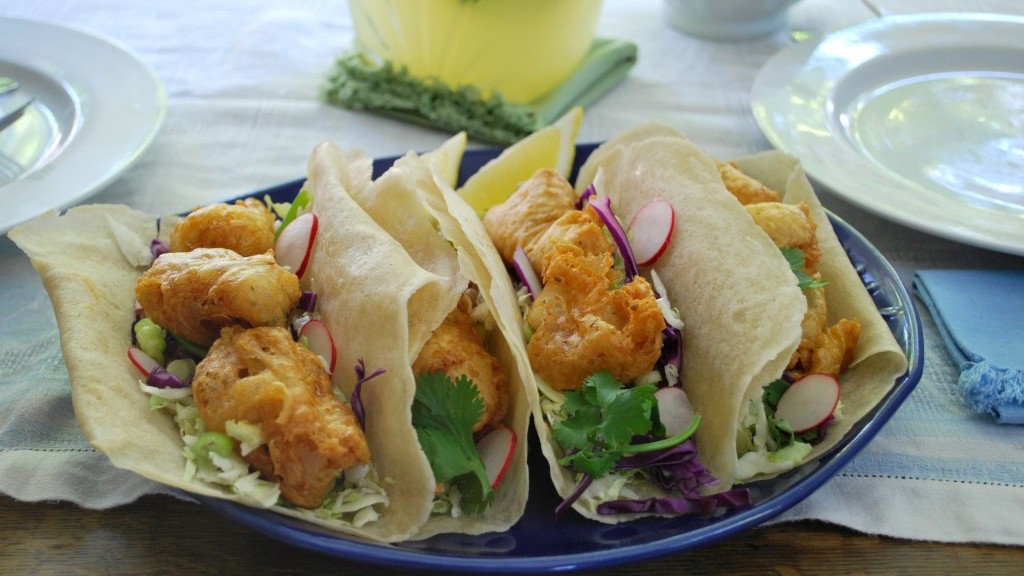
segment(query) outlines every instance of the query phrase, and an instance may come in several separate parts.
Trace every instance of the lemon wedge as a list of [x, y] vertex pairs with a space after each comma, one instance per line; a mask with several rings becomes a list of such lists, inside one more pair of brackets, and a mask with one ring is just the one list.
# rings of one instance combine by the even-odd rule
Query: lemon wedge
[[575, 155], [575, 142], [583, 116], [583, 109], [577, 106], [550, 125], [538, 130], [507, 148], [472, 175], [458, 191], [466, 202], [482, 215], [491, 207], [505, 201], [516, 189], [520, 183], [528, 179], [540, 168], [552, 168], [568, 178]]
[[460, 132], [447, 140], [439, 147], [422, 155], [434, 169], [436, 172], [450, 187], [455, 188], [457, 184], [462, 159], [466, 148], [467, 138], [466, 132]]

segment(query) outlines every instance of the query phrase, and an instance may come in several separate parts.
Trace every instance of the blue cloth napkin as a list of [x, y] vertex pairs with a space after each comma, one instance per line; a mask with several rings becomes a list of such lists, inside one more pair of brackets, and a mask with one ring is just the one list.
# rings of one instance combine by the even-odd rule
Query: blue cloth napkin
[[916, 293], [928, 308], [939, 329], [948, 350], [961, 372], [957, 387], [973, 410], [992, 415], [997, 422], [1005, 424], [1024, 424], [1024, 270], [921, 270], [914, 275], [913, 285]]

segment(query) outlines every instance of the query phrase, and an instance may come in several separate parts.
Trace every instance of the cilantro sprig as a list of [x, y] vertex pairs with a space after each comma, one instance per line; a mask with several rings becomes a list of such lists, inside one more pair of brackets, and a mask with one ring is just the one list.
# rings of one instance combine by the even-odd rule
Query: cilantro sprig
[[412, 421], [417, 433], [420, 444], [430, 463], [436, 483], [456, 488], [461, 496], [461, 505], [469, 513], [480, 513], [493, 501], [495, 494], [490, 485], [485, 468], [475, 447], [472, 429], [484, 411], [484, 404], [471, 380], [464, 375], [460, 376], [454, 381], [442, 372], [434, 372], [417, 375], [417, 386], [412, 407]]
[[782, 247], [780, 249], [791, 269], [798, 281], [798, 286], [802, 291], [813, 288], [819, 288], [827, 285], [827, 281], [817, 280], [804, 271], [805, 261], [805, 254], [799, 248], [791, 247]]
[[696, 431], [701, 417], [697, 414], [689, 427], [671, 438], [636, 444], [632, 443], [635, 437], [649, 435], [664, 436], [665, 432], [657, 414], [657, 400], [654, 395], [657, 388], [651, 384], [627, 388], [606, 370], [586, 378], [582, 389], [568, 392], [560, 410], [565, 418], [553, 424], [553, 437], [568, 452], [559, 463], [592, 478], [604, 477], [624, 455], [665, 449], [684, 442]]

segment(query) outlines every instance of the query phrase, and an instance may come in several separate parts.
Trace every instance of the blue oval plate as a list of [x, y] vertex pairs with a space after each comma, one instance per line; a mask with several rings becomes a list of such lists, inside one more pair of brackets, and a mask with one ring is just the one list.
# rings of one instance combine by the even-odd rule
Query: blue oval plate
[[[876, 435], [918, 384], [923, 370], [923, 335], [919, 317], [909, 294], [890, 265], [864, 237], [835, 215], [830, 214], [831, 224], [909, 361], [909, 368], [874, 411], [861, 420], [831, 452], [783, 476], [748, 485], [754, 498], [752, 506], [709, 517], [650, 518], [613, 525], [600, 524], [570, 513], [556, 521], [552, 512], [560, 500], [550, 481], [547, 461], [542, 457], [535, 435], [529, 439], [531, 480], [530, 496], [524, 516], [508, 532], [471, 536], [446, 533], [426, 540], [389, 545], [362, 541], [263, 510], [211, 498], [199, 498], [206, 505], [225, 516], [276, 539], [307, 549], [360, 561], [395, 566], [455, 571], [484, 571], [494, 573], [552, 572], [605, 567], [663, 556], [699, 547], [758, 525], [800, 502], [834, 475]], [[460, 171], [462, 181], [501, 151], [488, 149], [466, 152]], [[256, 193], [257, 198], [268, 194], [277, 201], [291, 201], [305, 180], [297, 180]], [[578, 145], [574, 172], [597, 145]], [[375, 177], [387, 169], [396, 158], [383, 158], [374, 162]]]

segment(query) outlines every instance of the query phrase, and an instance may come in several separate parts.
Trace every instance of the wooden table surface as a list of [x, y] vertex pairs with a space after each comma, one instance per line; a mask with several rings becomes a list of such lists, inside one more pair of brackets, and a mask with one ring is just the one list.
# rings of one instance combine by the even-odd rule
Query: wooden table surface
[[[0, 574], [245, 574], [256, 576], [279, 574], [382, 574], [395, 576], [433, 573], [360, 563], [298, 549], [241, 526], [200, 505], [161, 496], [147, 496], [133, 504], [104, 511], [87, 510], [68, 503], [24, 503], [0, 495]], [[1024, 574], [1024, 547], [937, 544], [875, 537], [820, 523], [802, 522], [754, 529], [706, 547], [650, 561], [601, 570], [600, 575], [741, 574]]]

